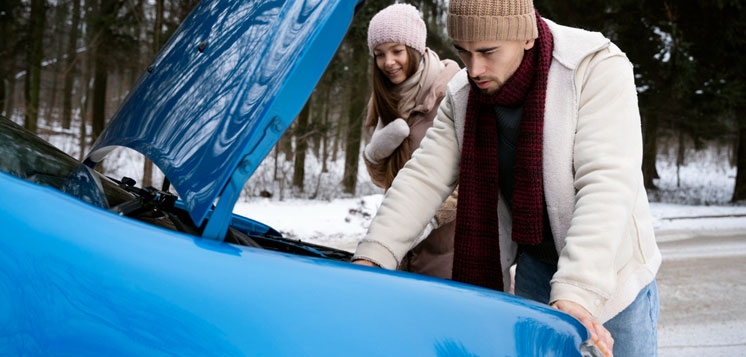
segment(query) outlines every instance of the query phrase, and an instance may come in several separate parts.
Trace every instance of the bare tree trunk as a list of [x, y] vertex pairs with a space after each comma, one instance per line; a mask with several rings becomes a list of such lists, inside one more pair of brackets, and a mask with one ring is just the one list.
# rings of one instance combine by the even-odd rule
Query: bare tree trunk
[[296, 122], [295, 141], [295, 155], [292, 186], [300, 192], [304, 192], [305, 162], [306, 152], [308, 148], [308, 125], [310, 114], [310, 108], [311, 102], [309, 99], [304, 106]]
[[155, 55], [159, 51], [163, 43], [162, 36], [162, 31], [164, 16], [164, 0], [156, 0], [155, 7], [155, 18], [153, 26], [153, 47], [152, 45], [153, 55]]
[[[153, 58], [160, 49], [163, 44], [162, 32], [164, 13], [164, 0], [156, 0], [155, 13], [155, 20], [153, 25], [152, 54], [151, 58]], [[145, 187], [152, 186], [153, 164], [151, 160], [147, 156], [144, 160], [142, 186]]]
[[81, 88], [82, 86], [83, 95], [81, 96], [80, 111], [79, 141], [80, 151], [79, 160], [83, 160], [86, 154], [87, 146], [87, 140], [88, 132], [87, 128], [89, 116], [88, 109], [92, 83], [90, 74], [92, 70], [88, 64], [88, 68], [84, 72]]
[[[342, 130], [343, 124], [341, 119], [338, 119], [335, 128], [332, 143], [331, 161], [336, 162], [337, 158], [339, 154], [339, 150], [341, 146], [341, 142]], [[340, 113], [344, 111], [344, 108], [340, 108]]]
[[343, 177], [344, 192], [350, 194], [355, 194], [359, 165], [363, 116], [366, 104], [367, 92], [368, 86], [366, 69], [368, 60], [368, 55], [365, 39], [353, 39], [361, 43], [354, 45], [353, 64], [358, 68], [352, 72], [351, 84], [348, 114], [348, 120], [346, 141], [345, 162]]
[[317, 86], [313, 94], [310, 99], [311, 100], [313, 110], [311, 116], [311, 122], [309, 130], [313, 156], [319, 160], [321, 157], [321, 143], [326, 132], [324, 125], [324, 112], [327, 105], [324, 101], [326, 98], [326, 93], [328, 90], [328, 86], [323, 84], [320, 82]]
[[180, 0], [177, 7], [176, 12], [176, 16], [179, 24], [183, 21], [197, 4], [199, 3], [199, 0]]
[[39, 108], [41, 65], [43, 54], [43, 37], [45, 24], [46, 10], [45, 0], [31, 0], [31, 10], [29, 27], [30, 41], [27, 52], [27, 70], [25, 84], [25, 99], [26, 105], [25, 128], [35, 133], [37, 131]]
[[108, 47], [113, 41], [112, 25], [116, 16], [117, 0], [101, 0], [101, 4], [98, 13], [98, 20], [95, 27], [94, 54], [95, 61], [92, 110], [92, 142], [96, 140], [102, 132], [106, 123], [106, 118], [107, 88], [109, 76], [109, 71], [110, 55]]
[[279, 159], [279, 149], [278, 144], [276, 144], [273, 151], [274, 151], [274, 164], [273, 177], [273, 181], [277, 181], [278, 180], [279, 166], [278, 157]]
[[[4, 36], [0, 38], [0, 115], [6, 115], [9, 119], [12, 115], [12, 111], [9, 105], [12, 99], [13, 93], [12, 89], [15, 78], [15, 63], [18, 51], [16, 47], [23, 41], [22, 36], [14, 36], [11, 38]], [[18, 28], [19, 24], [14, 15], [21, 6], [20, 0], [16, 2], [4, 1], [0, 7], [0, 33], [5, 34], [14, 34], [20, 32]]]
[[8, 118], [12, 118], [13, 114], [14, 106], [15, 86], [16, 82], [15, 77], [12, 75], [6, 78], [0, 78], [0, 80], [2, 83], [4, 95], [0, 101], [0, 114], [4, 115]]
[[[51, 70], [47, 72], [50, 73], [52, 77], [52, 81], [51, 88], [49, 92], [47, 107], [48, 107], [49, 114], [46, 119], [48, 123], [52, 121], [60, 121], [59, 109], [57, 110], [58, 85], [60, 76], [64, 71], [63, 63], [63, 59], [66, 53], [64, 43], [60, 37], [55, 40], [56, 46], [54, 56], [55, 62], [54, 60], [51, 66]], [[61, 34], [66, 32], [66, 23], [69, 11], [66, 4], [58, 4], [55, 7], [54, 25], [53, 30], [55, 34]]]
[[329, 134], [330, 128], [329, 109], [331, 106], [330, 102], [331, 96], [331, 90], [327, 89], [324, 97], [325, 97], [323, 108], [322, 121], [322, 131], [321, 154], [320, 158], [322, 162], [322, 168], [321, 173], [328, 173], [329, 145]]
[[98, 137], [102, 132], [105, 125], [106, 113], [105, 109], [106, 104], [107, 90], [108, 74], [105, 61], [103, 59], [104, 54], [99, 54], [100, 51], [96, 50], [96, 52], [93, 76], [92, 111], [92, 141], [95, 142]]
[[734, 202], [746, 200], [746, 127], [743, 127], [738, 130], [738, 137], [736, 159], [736, 176], [734, 190], [732, 198], [732, 202]]
[[676, 163], [676, 168], [677, 188], [680, 188], [680, 167], [684, 164], [685, 158], [685, 150], [686, 152], [685, 143], [685, 139], [683, 130], [679, 131], [678, 145]]
[[6, 91], [7, 87], [6, 84], [7, 80], [4, 78], [0, 78], [0, 115], [2, 115], [4, 111], [6, 103], [7, 92]]
[[93, 86], [92, 79], [95, 63], [95, 46], [96, 38], [94, 26], [98, 12], [98, 0], [84, 0], [86, 29], [85, 44], [86, 49], [85, 56], [85, 61], [83, 65], [83, 78], [81, 82], [81, 108], [80, 139], [80, 159], [82, 160], [86, 154], [88, 134], [87, 126], [90, 119], [89, 109], [90, 107], [92, 87]]
[[80, 0], [72, 0], [71, 25], [66, 53], [66, 64], [64, 68], [63, 95], [62, 128], [69, 129], [71, 124], [72, 98], [74, 79], [77, 74], [77, 66], [78, 62], [77, 51], [77, 46], [80, 18]]
[[285, 161], [291, 161], [293, 157], [293, 151], [292, 138], [294, 134], [295, 128], [294, 122], [290, 127], [280, 138], [278, 143], [278, 147], [283, 154]]
[[[364, 103], [357, 103], [351, 102], [348, 114], [348, 129], [346, 139], [345, 163], [343, 179], [344, 192], [350, 194], [354, 195], [357, 183], [357, 178], [359, 162], [359, 153], [361, 145], [362, 111]], [[353, 89], [353, 92], [361, 91], [360, 87]], [[350, 100], [355, 101], [354, 94]]]
[[657, 152], [657, 143], [658, 121], [657, 116], [653, 115], [647, 115], [643, 122], [643, 155], [642, 168], [645, 188], [650, 189], [656, 189], [654, 179], [660, 178], [656, 168]]

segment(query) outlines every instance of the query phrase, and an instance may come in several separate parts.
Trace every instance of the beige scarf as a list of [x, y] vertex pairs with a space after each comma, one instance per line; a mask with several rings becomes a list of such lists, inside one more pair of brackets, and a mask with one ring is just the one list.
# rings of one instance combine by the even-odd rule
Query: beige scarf
[[439, 56], [427, 47], [416, 72], [394, 89], [401, 99], [399, 100], [398, 111], [402, 118], [408, 119], [413, 111], [424, 113], [429, 112], [432, 108], [437, 100], [439, 95], [446, 88], [444, 83], [442, 90], [430, 90], [433, 85], [437, 82], [438, 76], [444, 66], [440, 60]]

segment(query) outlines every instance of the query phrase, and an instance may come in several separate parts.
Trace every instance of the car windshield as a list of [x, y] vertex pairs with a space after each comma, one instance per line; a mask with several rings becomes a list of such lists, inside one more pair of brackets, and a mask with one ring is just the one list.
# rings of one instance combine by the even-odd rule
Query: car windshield
[[[39, 184], [52, 187], [62, 191], [67, 181], [81, 166], [80, 162], [5, 117], [0, 117], [0, 170], [16, 177]], [[131, 199], [131, 195], [104, 176], [94, 172], [101, 184], [108, 204], [113, 206]]]

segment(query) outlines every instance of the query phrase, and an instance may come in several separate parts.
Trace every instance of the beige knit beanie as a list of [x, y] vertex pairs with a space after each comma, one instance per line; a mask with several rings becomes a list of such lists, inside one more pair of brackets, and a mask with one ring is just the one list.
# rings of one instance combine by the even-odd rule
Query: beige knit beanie
[[538, 38], [538, 32], [532, 0], [450, 0], [447, 21], [447, 29], [449, 37], [455, 41], [472, 41], [529, 40]]

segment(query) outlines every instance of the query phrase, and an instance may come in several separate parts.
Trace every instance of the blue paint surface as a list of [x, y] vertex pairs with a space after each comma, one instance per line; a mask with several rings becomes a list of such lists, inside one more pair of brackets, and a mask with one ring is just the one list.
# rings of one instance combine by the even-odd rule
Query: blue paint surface
[[5, 119], [0, 124], [0, 334], [0, 355], [128, 355], [225, 356], [270, 355], [379, 355], [576, 356], [588, 333], [576, 319], [549, 307], [488, 289], [400, 272], [363, 267], [332, 259], [303, 256], [224, 243], [221, 238], [229, 226], [249, 234], [273, 233], [272, 228], [247, 218], [233, 216], [231, 211], [241, 187], [301, 109], [344, 36], [359, 0], [259, 1], [204, 0], [190, 15], [131, 93], [96, 144], [86, 163], [91, 167], [116, 145], [132, 147], [152, 159], [165, 173], [181, 196], [176, 208], [185, 208], [197, 225], [209, 217], [203, 236], [179, 233], [116, 214], [108, 209], [100, 190], [111, 183], [78, 166], [78, 162], [29, 134], [17, 133]]

